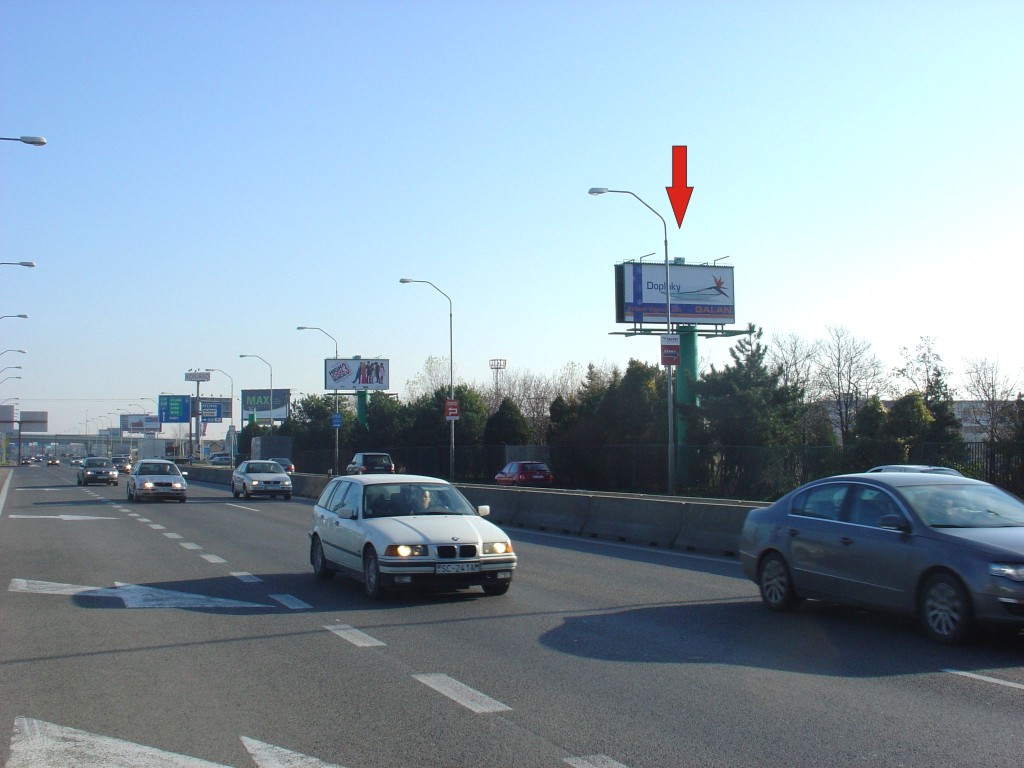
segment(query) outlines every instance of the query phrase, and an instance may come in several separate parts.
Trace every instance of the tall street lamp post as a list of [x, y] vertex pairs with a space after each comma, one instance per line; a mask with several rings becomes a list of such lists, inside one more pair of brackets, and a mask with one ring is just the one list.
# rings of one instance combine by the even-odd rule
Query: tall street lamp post
[[[675, 495], [675, 447], [674, 424], [674, 400], [672, 366], [667, 364], [666, 369], [667, 377], [666, 381], [667, 395], [667, 483], [669, 495]], [[668, 252], [667, 231], [667, 225], [665, 219], [653, 208], [633, 192], [625, 190], [616, 190], [596, 187], [589, 190], [589, 194], [595, 196], [607, 193], [627, 194], [636, 199], [659, 218], [663, 224], [664, 242], [666, 310], [666, 333], [672, 335], [670, 265]]]
[[28, 319], [29, 316], [26, 314], [17, 314], [15, 315], [0, 315], [0, 319], [13, 318]]
[[0, 355], [5, 354], [8, 352], [15, 352], [25, 354], [27, 350], [19, 349], [8, 349], [1, 352], [0, 351]]
[[43, 146], [47, 143], [45, 138], [40, 136], [23, 136], [19, 137], [0, 137], [0, 140], [7, 141], [15, 141], [34, 146]]
[[273, 431], [273, 370], [271, 364], [259, 355], [251, 354], [240, 354], [239, 358], [247, 358], [252, 357], [260, 360], [267, 365], [270, 372], [270, 384], [269, 407], [269, 432], [272, 437]]
[[0, 265], [11, 265], [32, 268], [36, 266], [35, 262], [31, 261], [23, 261], [19, 262], [0, 262]]
[[[335, 476], [339, 474], [339, 446], [340, 416], [338, 394], [338, 390], [334, 389], [334, 396], [335, 416], [334, 439], [333, 472]], [[311, 330], [315, 330], [320, 332], [332, 340], [335, 346], [334, 360], [339, 359], [338, 346], [337, 340], [323, 329], [318, 327], [298, 326], [297, 331]]]
[[[427, 280], [401, 278], [399, 282], [403, 284], [416, 283], [428, 284], [448, 300], [449, 306], [449, 366], [450, 370], [449, 385], [449, 401], [454, 401], [453, 350], [453, 307], [451, 298], [443, 291], [431, 282]], [[450, 470], [449, 476], [451, 480], [455, 480], [455, 419], [448, 415], [446, 410], [446, 416], [450, 424], [450, 446], [449, 450]]]
[[237, 434], [234, 428], [234, 391], [233, 378], [225, 370], [214, 368], [206, 368], [206, 372], [220, 372], [229, 378], [231, 393], [231, 410], [230, 425], [232, 434], [233, 434], [231, 451], [232, 457], [232, 466], [234, 466], [234, 460], [237, 454]]

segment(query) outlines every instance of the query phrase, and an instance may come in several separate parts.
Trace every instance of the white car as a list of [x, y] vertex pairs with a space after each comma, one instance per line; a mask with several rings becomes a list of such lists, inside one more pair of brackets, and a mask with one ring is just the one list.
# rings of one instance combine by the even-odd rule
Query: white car
[[145, 459], [139, 461], [127, 476], [127, 498], [129, 502], [150, 499], [171, 498], [183, 503], [187, 501], [187, 481], [177, 465], [170, 461], [159, 459]]
[[232, 494], [236, 498], [242, 497], [249, 499], [254, 496], [281, 496], [286, 499], [290, 499], [292, 495], [292, 480], [279, 464], [271, 460], [250, 460], [242, 463], [232, 472], [231, 487]]
[[314, 506], [310, 532], [310, 561], [316, 576], [329, 579], [336, 570], [362, 580], [367, 595], [377, 600], [391, 589], [420, 586], [456, 589], [480, 585], [488, 596], [507, 593], [518, 561], [505, 531], [483, 518], [491, 511], [487, 505], [476, 508], [449, 482], [436, 478], [413, 475], [368, 474], [336, 477], [327, 485]]

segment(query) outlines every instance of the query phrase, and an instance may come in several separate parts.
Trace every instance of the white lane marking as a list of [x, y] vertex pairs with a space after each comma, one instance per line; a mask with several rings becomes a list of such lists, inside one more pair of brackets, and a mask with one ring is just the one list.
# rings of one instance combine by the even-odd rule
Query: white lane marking
[[208, 554], [202, 554], [201, 558], [211, 563], [217, 564], [226, 563], [227, 561], [223, 558], [216, 555]]
[[969, 672], [952, 669], [943, 669], [944, 672], [968, 678], [1016, 689], [1024, 690], [1024, 684], [1014, 682], [991, 677]]
[[336, 625], [325, 625], [324, 628], [347, 641], [358, 647], [368, 647], [385, 646], [385, 643], [359, 630], [355, 629], [349, 625], [338, 624]]
[[510, 707], [444, 674], [438, 673], [430, 673], [428, 674], [416, 674], [412, 676], [422, 683], [476, 713], [485, 713], [505, 711], [511, 711]]
[[152, 529], [157, 530], [165, 530], [166, 528], [167, 527], [159, 524], [151, 524], [148, 526]]
[[184, 542], [179, 545], [188, 550], [200, 550], [204, 548], [199, 545], [194, 543]]
[[270, 594], [269, 597], [287, 608], [294, 610], [301, 610], [312, 609], [311, 605], [289, 594]]
[[249, 511], [259, 511], [255, 508], [253, 508], [234, 503], [228, 502], [226, 505]]
[[153, 522], [150, 520], [152, 519], [140, 517], [136, 519], [138, 522], [147, 523]]
[[10, 756], [5, 768], [39, 768], [43, 766], [74, 766], [78, 768], [225, 768], [219, 764], [126, 741], [19, 716], [15, 720], [14, 736], [11, 741]]
[[21, 579], [12, 579], [9, 588], [9, 592], [71, 596], [80, 595], [87, 597], [113, 597], [122, 601], [127, 608], [270, 608], [274, 606], [228, 599], [209, 597], [202, 595], [117, 582], [113, 588], [106, 588]]
[[138, 513], [133, 512], [129, 512], [128, 515], [128, 516], [136, 518], [140, 517], [141, 515]]
[[337, 764], [327, 763], [318, 759], [246, 737], [242, 735], [241, 739], [245, 747], [259, 768], [343, 768]]
[[7, 516], [12, 519], [58, 519], [64, 521], [83, 521], [106, 520], [116, 520], [120, 518], [112, 517], [91, 516], [81, 515], [64, 514], [58, 515], [28, 515], [15, 514]]
[[162, 534], [169, 539], [182, 539], [183, 537], [182, 535], [177, 533], [170, 532]]
[[2, 490], [0, 490], [0, 516], [2, 516], [5, 503], [13, 474], [12, 472], [8, 472], [5, 477]]
[[[248, 572], [240, 572], [231, 572], [230, 575], [233, 576], [241, 581], [248, 583], [259, 583], [263, 581], [261, 579]], [[164, 535], [170, 535], [169, 533]]]
[[574, 768], [626, 768], [628, 767], [604, 755], [590, 755], [592, 756], [567, 758], [563, 761]]

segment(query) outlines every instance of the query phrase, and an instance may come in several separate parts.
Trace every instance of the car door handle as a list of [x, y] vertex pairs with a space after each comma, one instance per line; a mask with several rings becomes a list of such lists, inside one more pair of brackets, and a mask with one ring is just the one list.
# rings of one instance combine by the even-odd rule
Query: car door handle
[[839, 539], [840, 543], [844, 545], [844, 546], [848, 546], [854, 543], [854, 539], [844, 536]]
[[799, 536], [799, 530], [795, 528], [791, 528], [789, 529], [788, 530], [788, 535], [792, 538]]

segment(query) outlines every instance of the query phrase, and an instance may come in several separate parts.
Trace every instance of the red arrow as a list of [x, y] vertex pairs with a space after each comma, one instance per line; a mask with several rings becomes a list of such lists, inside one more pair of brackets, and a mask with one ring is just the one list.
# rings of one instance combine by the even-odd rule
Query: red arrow
[[673, 146], [672, 157], [672, 186], [666, 188], [677, 222], [680, 229], [694, 188], [687, 185], [687, 146]]

